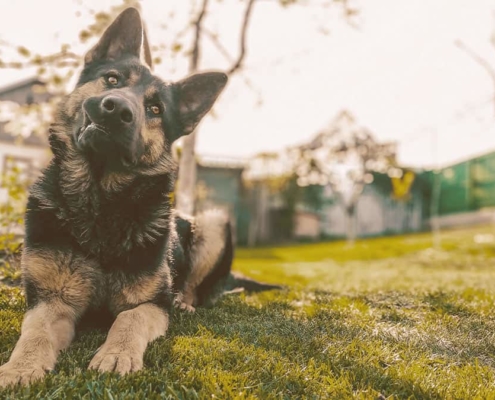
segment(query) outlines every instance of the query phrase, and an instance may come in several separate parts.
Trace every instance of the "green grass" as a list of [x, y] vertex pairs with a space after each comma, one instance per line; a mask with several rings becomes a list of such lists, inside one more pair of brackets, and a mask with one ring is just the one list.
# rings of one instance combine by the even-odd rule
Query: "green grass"
[[[418, 235], [360, 241], [352, 249], [339, 242], [237, 251], [235, 269], [255, 278], [285, 284], [288, 290], [225, 297], [212, 309], [199, 309], [195, 315], [175, 314], [168, 335], [151, 344], [145, 356], [145, 370], [123, 378], [111, 374], [100, 375], [86, 370], [92, 356], [105, 337], [103, 331], [83, 334], [60, 358], [56, 373], [29, 388], [0, 392], [0, 397], [52, 399], [56, 398], [119, 399], [190, 398], [213, 399], [283, 398], [434, 399], [495, 399], [495, 243], [493, 226], [445, 232], [442, 236], [442, 250], [431, 250], [431, 235]], [[24, 306], [20, 289], [4, 287], [0, 289], [0, 362], [6, 361], [18, 337]]]

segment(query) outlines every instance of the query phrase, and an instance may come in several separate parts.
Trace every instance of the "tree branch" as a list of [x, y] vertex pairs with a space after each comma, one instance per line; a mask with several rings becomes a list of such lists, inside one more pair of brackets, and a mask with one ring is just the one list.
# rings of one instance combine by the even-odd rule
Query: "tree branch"
[[202, 23], [208, 7], [209, 0], [203, 0], [203, 3], [197, 19], [194, 23], [195, 29], [195, 35], [193, 49], [191, 54], [191, 58], [190, 71], [191, 73], [196, 71], [198, 67], [200, 51], [200, 44], [202, 29]]
[[44, 56], [36, 55], [32, 57], [26, 61], [4, 61], [0, 59], [0, 68], [16, 68], [14, 69], [29, 67], [40, 67], [44, 66], [48, 64], [54, 64], [58, 67], [74, 66], [78, 66], [80, 63], [81, 57], [73, 52], [67, 51], [63, 51]]
[[225, 58], [228, 62], [234, 63], [234, 60], [227, 50], [223, 45], [215, 34], [207, 29], [202, 30], [206, 36], [210, 39], [213, 44], [217, 49]]
[[[473, 50], [465, 44], [460, 40], [456, 40], [455, 44], [481, 66], [485, 69], [485, 71], [489, 74], [493, 84], [495, 85], [495, 68], [486, 60], [480, 56]], [[493, 100], [493, 104], [495, 107], [495, 87], [494, 89]]]
[[465, 44], [460, 40], [456, 40], [455, 44], [458, 47], [471, 57], [472, 59], [485, 69], [490, 76], [491, 78], [494, 82], [495, 84], [495, 69], [490, 63], [480, 56], [473, 50]]
[[[207, 29], [203, 27], [203, 32], [211, 41], [218, 50], [229, 62], [234, 63], [234, 59], [223, 45], [215, 34]], [[257, 95], [258, 99], [258, 103], [261, 102], [260, 90], [256, 88], [249, 78], [247, 76], [243, 76], [244, 84], [250, 89]]]
[[232, 66], [227, 72], [227, 75], [231, 75], [235, 72], [242, 67], [242, 64], [244, 60], [246, 52], [246, 43], [247, 29], [249, 25], [250, 18], [254, 4], [256, 0], [249, 0], [245, 11], [241, 30], [240, 41], [240, 49], [238, 57], [236, 61]]

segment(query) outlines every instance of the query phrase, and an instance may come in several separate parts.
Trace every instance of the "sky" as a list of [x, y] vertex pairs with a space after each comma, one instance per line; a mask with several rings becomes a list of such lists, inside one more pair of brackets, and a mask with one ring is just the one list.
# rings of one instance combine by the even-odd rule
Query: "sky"
[[[248, 33], [247, 54], [242, 73], [233, 77], [216, 105], [214, 117], [208, 116], [199, 127], [197, 149], [199, 154], [232, 157], [248, 157], [260, 152], [281, 150], [285, 147], [308, 141], [329, 123], [343, 109], [350, 111], [360, 124], [370, 129], [378, 140], [399, 142], [399, 162], [409, 166], [426, 167], [448, 165], [495, 149], [495, 91], [491, 76], [454, 44], [459, 38], [495, 66], [495, 46], [489, 42], [495, 27], [495, 1], [488, 0], [358, 0], [354, 3], [360, 10], [357, 28], [346, 23], [341, 17], [337, 8], [322, 7], [328, 0], [308, 0], [309, 4], [281, 7], [276, 0], [258, 0], [254, 8]], [[119, 0], [85, 0], [83, 6], [74, 0], [0, 0], [0, 40], [21, 44], [41, 53], [58, 50], [62, 43], [76, 43], [78, 32], [91, 21], [87, 8], [106, 9]], [[173, 44], [174, 36], [186, 23], [191, 0], [141, 0], [142, 14], [148, 26], [151, 43]], [[208, 29], [217, 33], [219, 39], [231, 54], [236, 54], [239, 28], [244, 2], [237, 0], [212, 1], [212, 11], [205, 22]], [[165, 80], [178, 80], [188, 75], [188, 60], [166, 59], [154, 72]], [[223, 69], [229, 64], [212, 44], [205, 41], [200, 69]], [[6, 85], [28, 76], [32, 72], [0, 70], [0, 85]], [[88, 44], [77, 48], [81, 53], [90, 48]]]

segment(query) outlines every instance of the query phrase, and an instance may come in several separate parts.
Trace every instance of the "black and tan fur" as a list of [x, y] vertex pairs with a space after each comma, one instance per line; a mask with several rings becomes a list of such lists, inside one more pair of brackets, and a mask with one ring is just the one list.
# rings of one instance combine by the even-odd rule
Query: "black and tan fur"
[[181, 309], [194, 311], [195, 307], [207, 305], [215, 299], [225, 288], [230, 275], [233, 256], [233, 249], [231, 228], [226, 214], [218, 210], [210, 210], [198, 215], [194, 218], [177, 215], [177, 227], [181, 243], [179, 250], [184, 250], [186, 259], [180, 266], [189, 267], [189, 271], [175, 271], [174, 276], [174, 292], [178, 293], [175, 299], [175, 305]]
[[[22, 326], [21, 336], [8, 362], [0, 368], [0, 387], [18, 383], [25, 384], [40, 378], [54, 368], [59, 352], [68, 347], [82, 318], [91, 320], [94, 311], [105, 309], [115, 318], [105, 342], [91, 361], [89, 368], [125, 373], [142, 369], [144, 352], [149, 342], [166, 333], [172, 304], [191, 311], [197, 306], [205, 304], [214, 293], [216, 287], [229, 277], [233, 251], [230, 226], [226, 217], [219, 212], [208, 212], [194, 219], [178, 215], [171, 207], [169, 193], [173, 190], [175, 165], [171, 155], [171, 145], [178, 138], [191, 132], [211, 107], [227, 82], [226, 74], [219, 73], [197, 74], [176, 83], [166, 83], [151, 74], [151, 58], [139, 13], [131, 8], [123, 12], [107, 30], [99, 42], [85, 57], [85, 64], [76, 88], [60, 105], [49, 138], [54, 158], [31, 190], [26, 213], [26, 234], [22, 259], [23, 279], [28, 308]], [[140, 54], [145, 54], [146, 65], [140, 61]]]

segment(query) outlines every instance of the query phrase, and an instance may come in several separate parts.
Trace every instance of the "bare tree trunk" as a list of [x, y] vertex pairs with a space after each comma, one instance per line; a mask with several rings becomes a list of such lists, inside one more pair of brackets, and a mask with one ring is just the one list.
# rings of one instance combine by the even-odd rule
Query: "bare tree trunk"
[[[196, 177], [197, 177], [195, 153], [196, 134], [196, 130], [189, 135], [183, 138], [183, 144], [181, 154], [179, 169], [179, 174], [176, 192], [176, 208], [181, 212], [192, 215], [194, 214]], [[195, 28], [195, 34], [193, 48], [191, 54], [191, 61], [189, 71], [190, 74], [195, 73], [198, 68], [200, 53], [200, 44], [202, 32], [202, 23], [208, 8], [209, 0], [203, 0], [202, 6], [197, 19], [194, 24]]]
[[431, 225], [433, 240], [433, 247], [438, 250], [441, 246], [441, 241], [439, 207], [441, 188], [441, 182], [440, 171], [436, 170], [434, 176], [432, 195], [430, 207], [430, 217]]
[[257, 219], [258, 213], [258, 193], [257, 189], [253, 189], [254, 194], [252, 203], [250, 219], [249, 218], [248, 247], [254, 247], [256, 244], [256, 233], [258, 229], [258, 217]]
[[176, 207], [179, 211], [193, 216], [195, 209], [195, 190], [197, 174], [197, 169], [195, 157], [196, 130], [188, 136], [183, 139], [183, 144], [180, 161], [179, 172], [179, 178], [177, 184], [177, 198]]
[[434, 172], [433, 180], [432, 195], [430, 207], [430, 217], [433, 240], [433, 247], [438, 250], [441, 246], [440, 220], [439, 211], [441, 191], [441, 170], [438, 165], [438, 132], [435, 130], [433, 130], [431, 140], [432, 138], [432, 147], [435, 167]]
[[347, 245], [351, 247], [354, 246], [356, 238], [356, 215], [354, 211], [348, 209], [346, 213], [347, 221]]
[[[183, 144], [180, 161], [178, 183], [176, 191], [176, 208], [180, 211], [189, 214], [194, 214], [195, 192], [197, 173], [196, 168], [195, 149], [197, 129], [188, 136], [183, 139]], [[202, 6], [197, 19], [194, 24], [195, 30], [194, 44], [191, 54], [190, 75], [198, 71], [201, 43], [201, 39], [204, 32], [202, 24], [205, 16], [208, 10], [209, 0], [203, 0]], [[246, 36], [252, 10], [255, 0], [249, 0], [245, 10], [240, 35], [240, 48], [238, 56], [226, 73], [230, 76], [241, 68], [246, 54]]]
[[269, 196], [268, 187], [263, 183], [261, 184], [260, 201], [260, 207], [258, 211], [259, 213], [259, 242], [263, 243], [267, 243], [269, 239], [270, 234], [269, 225]]
[[355, 225], [356, 221], [354, 214], [347, 214], [347, 245], [349, 246], [353, 246], [356, 241], [356, 229]]
[[252, 193], [251, 203], [252, 205], [251, 209], [248, 236], [248, 247], [254, 247], [257, 242], [259, 222], [260, 204], [259, 186], [257, 185], [253, 188]]

